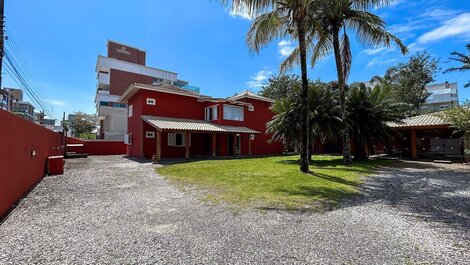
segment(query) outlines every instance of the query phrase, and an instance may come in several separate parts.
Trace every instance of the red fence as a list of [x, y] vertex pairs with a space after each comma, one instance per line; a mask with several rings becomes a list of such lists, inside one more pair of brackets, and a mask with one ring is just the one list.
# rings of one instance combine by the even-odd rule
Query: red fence
[[8, 112], [0, 110], [0, 137], [1, 141], [0, 156], [0, 217], [6, 214], [13, 205], [38, 182], [46, 175], [46, 165], [47, 157], [62, 154], [62, 139], [61, 135]]
[[85, 153], [89, 155], [122, 155], [127, 154], [127, 145], [122, 141], [93, 140], [84, 140], [68, 137], [67, 140], [67, 144], [73, 144], [67, 147], [67, 152]]

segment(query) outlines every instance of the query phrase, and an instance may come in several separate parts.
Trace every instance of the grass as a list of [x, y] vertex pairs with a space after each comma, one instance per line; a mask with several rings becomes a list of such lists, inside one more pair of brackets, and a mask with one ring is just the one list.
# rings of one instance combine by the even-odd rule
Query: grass
[[315, 174], [304, 174], [299, 171], [298, 156], [276, 156], [274, 157], [210, 160], [173, 164], [157, 169], [158, 173], [184, 187], [188, 186], [195, 187], [199, 190], [204, 191], [204, 199], [214, 202], [226, 202], [244, 207], [248, 206], [257, 208], [302, 210], [303, 209], [321, 209], [333, 207], [343, 199], [359, 194], [358, 187], [361, 183], [361, 177], [372, 173], [377, 166], [387, 164], [391, 161], [372, 161], [356, 162], [352, 165], [342, 165], [340, 156], [314, 156], [314, 160], [311, 164], [311, 169]]

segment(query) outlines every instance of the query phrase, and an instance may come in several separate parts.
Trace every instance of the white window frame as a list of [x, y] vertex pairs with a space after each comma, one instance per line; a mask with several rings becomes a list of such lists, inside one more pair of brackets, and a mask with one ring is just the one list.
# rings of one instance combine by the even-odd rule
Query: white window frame
[[255, 134], [250, 134], [250, 140], [254, 140], [255, 138]]
[[[205, 110], [204, 114], [205, 116], [205, 120], [207, 121], [211, 121], [218, 120], [218, 105], [212, 105], [214, 106], [206, 107]], [[212, 119], [208, 118], [210, 117], [210, 114], [208, 116], [208, 110], [209, 112], [210, 113], [212, 113]], [[213, 109], [215, 109], [215, 113], [214, 111]]]
[[128, 112], [128, 117], [132, 117], [133, 113], [133, 105], [129, 105]]
[[149, 105], [156, 105], [156, 99], [152, 98], [147, 98], [146, 100], [146, 104]]
[[254, 106], [253, 105], [249, 105], [248, 107], [248, 111], [252, 111], [250, 112], [254, 111]]
[[155, 132], [153, 131], [146, 131], [146, 138], [155, 138]]
[[[185, 140], [186, 134], [187, 133], [175, 132], [169, 132], [168, 135], [167, 140], [167, 144], [168, 146], [177, 147], [185, 147], [186, 139]], [[182, 145], [176, 145], [176, 136], [177, 134], [181, 134], [182, 136]], [[191, 132], [189, 135], [189, 146], [191, 146]]]
[[[244, 107], [240, 106], [238, 106], [227, 104], [223, 104], [223, 119], [226, 120], [240, 121], [244, 121]], [[236, 108], [241, 109], [241, 119], [235, 119], [228, 116], [227, 108]]]

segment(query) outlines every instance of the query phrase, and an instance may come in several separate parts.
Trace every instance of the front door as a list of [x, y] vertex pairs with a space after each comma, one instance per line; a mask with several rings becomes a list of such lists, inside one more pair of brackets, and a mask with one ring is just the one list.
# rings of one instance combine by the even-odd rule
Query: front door
[[[237, 134], [235, 138], [233, 135], [228, 135], [228, 150], [229, 150], [228, 154], [233, 156], [237, 155], [237, 156], [241, 154], [241, 141], [240, 134]], [[234, 145], [234, 141], [235, 139], [235, 143]], [[234, 151], [234, 147], [235, 145], [235, 149]]]

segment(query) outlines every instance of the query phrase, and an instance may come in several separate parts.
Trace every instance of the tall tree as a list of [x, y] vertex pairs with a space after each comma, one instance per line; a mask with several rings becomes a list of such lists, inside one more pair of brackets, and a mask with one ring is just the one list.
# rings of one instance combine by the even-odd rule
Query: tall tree
[[438, 115], [450, 123], [452, 128], [454, 129], [455, 133], [462, 133], [464, 136], [464, 149], [466, 157], [470, 157], [470, 100], [468, 100], [461, 105], [461, 106], [450, 109]]
[[316, 0], [221, 0], [226, 3], [231, 1], [233, 9], [238, 10], [245, 9], [254, 19], [248, 32], [246, 41], [249, 48], [254, 52], [259, 53], [260, 49], [270, 43], [272, 40], [282, 38], [289, 38], [298, 42], [298, 61], [300, 62], [302, 87], [299, 102], [301, 107], [300, 120], [300, 125], [301, 129], [300, 136], [300, 170], [305, 173], [309, 172], [308, 149], [308, 133], [309, 129], [307, 113], [309, 108], [308, 105], [308, 88], [307, 65], [307, 41], [306, 36], [312, 32], [314, 28], [310, 25], [316, 25], [316, 23], [310, 20], [314, 19], [310, 14], [314, 13], [318, 8]]
[[298, 76], [294, 75], [274, 75], [268, 79], [263, 85], [259, 93], [261, 95], [268, 98], [275, 100], [279, 100], [283, 98], [287, 98], [293, 95], [292, 91], [293, 91], [295, 85], [300, 84], [300, 80]]
[[[402, 54], [406, 54], [408, 51], [406, 47], [400, 40], [385, 29], [386, 23], [378, 16], [368, 11], [374, 7], [386, 6], [396, 0], [317, 0], [318, 9], [314, 10], [310, 10], [309, 16], [315, 18], [308, 20], [307, 28], [312, 29], [308, 32], [307, 37], [311, 45], [308, 47], [312, 50], [311, 65], [314, 66], [318, 59], [324, 57], [333, 52], [335, 58], [340, 98], [340, 105], [341, 117], [343, 121], [341, 133], [343, 141], [343, 162], [348, 165], [352, 162], [350, 150], [350, 143], [348, 126], [347, 122], [346, 99], [346, 81], [349, 74], [352, 61], [352, 56], [348, 32], [354, 32], [359, 42], [364, 45], [373, 47], [382, 46], [390, 47], [393, 41], [399, 47]], [[289, 66], [296, 63], [296, 54], [294, 53], [285, 61], [285, 66]], [[317, 40], [315, 44], [312, 41]]]
[[75, 135], [81, 137], [81, 135], [94, 133], [93, 132], [93, 130], [95, 130], [97, 126], [96, 127], [96, 122], [95, 115], [89, 114], [82, 112], [75, 112], [74, 115], [75, 115], [75, 119], [73, 127], [74, 129]]
[[[451, 55], [455, 57], [453, 57], [448, 58], [451, 60], [456, 61], [463, 64], [459, 67], [451, 67], [444, 71], [444, 73], [453, 72], [457, 71], [462, 72], [469, 71], [470, 69], [470, 44], [469, 42], [466, 46], [468, 54], [461, 53], [456, 51], [452, 52]], [[470, 81], [469, 81], [463, 86], [466, 87], [470, 87]]]
[[409, 58], [408, 62], [399, 64], [396, 66], [390, 68], [385, 72], [384, 81], [393, 87], [393, 94], [398, 101], [406, 103], [409, 106], [405, 109], [405, 113], [409, 116], [421, 114], [421, 108], [430, 94], [425, 90], [426, 85], [434, 81], [434, 77], [438, 70], [439, 60], [433, 57], [427, 52], [422, 52], [414, 55]]

